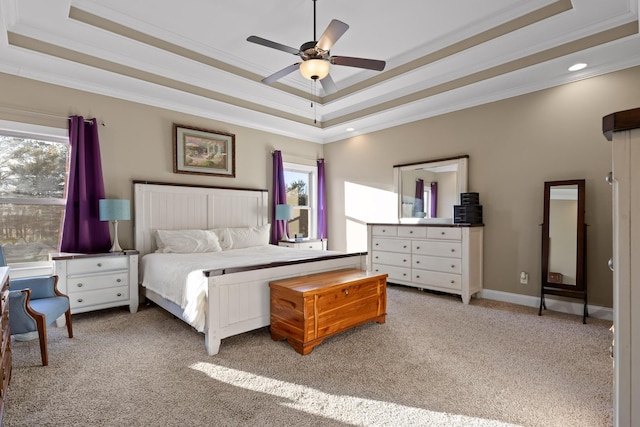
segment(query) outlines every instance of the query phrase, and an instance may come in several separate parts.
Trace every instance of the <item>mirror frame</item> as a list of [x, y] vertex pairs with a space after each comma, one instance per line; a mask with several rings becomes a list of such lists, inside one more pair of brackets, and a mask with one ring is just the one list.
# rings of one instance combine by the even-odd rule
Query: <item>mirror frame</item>
[[[544, 216], [542, 226], [542, 261], [541, 259], [542, 275], [541, 279], [543, 292], [545, 288], [560, 289], [581, 293], [586, 292], [585, 268], [586, 256], [586, 235], [585, 212], [585, 179], [575, 180], [553, 181], [545, 182], [544, 193]], [[577, 225], [576, 234], [577, 238], [576, 249], [576, 285], [549, 282], [548, 278], [549, 270], [549, 255], [550, 249], [549, 238], [549, 220], [551, 196], [551, 188], [558, 186], [567, 186], [570, 185], [577, 185], [578, 192], [577, 209]]]
[[431, 167], [442, 166], [457, 164], [458, 168], [456, 182], [456, 204], [460, 204], [460, 194], [466, 192], [468, 187], [468, 171], [469, 155], [460, 155], [457, 156], [404, 164], [394, 165], [394, 191], [397, 196], [397, 213], [398, 221], [402, 223], [453, 223], [453, 212], [451, 212], [451, 216], [446, 218], [418, 218], [402, 217], [402, 171], [423, 169]]

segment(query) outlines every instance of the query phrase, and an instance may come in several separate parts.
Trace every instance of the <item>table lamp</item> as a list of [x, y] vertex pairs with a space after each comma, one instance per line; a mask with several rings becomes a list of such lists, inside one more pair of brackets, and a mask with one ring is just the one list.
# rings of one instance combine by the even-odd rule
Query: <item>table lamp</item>
[[99, 216], [101, 221], [111, 221], [114, 225], [114, 236], [113, 245], [109, 252], [121, 252], [122, 250], [118, 241], [118, 221], [123, 220], [130, 220], [130, 201], [125, 199], [99, 199]]
[[289, 240], [287, 232], [288, 224], [285, 222], [293, 218], [293, 206], [286, 204], [276, 204], [275, 220], [281, 220], [285, 221], [283, 228], [284, 232], [282, 238], [284, 240]]

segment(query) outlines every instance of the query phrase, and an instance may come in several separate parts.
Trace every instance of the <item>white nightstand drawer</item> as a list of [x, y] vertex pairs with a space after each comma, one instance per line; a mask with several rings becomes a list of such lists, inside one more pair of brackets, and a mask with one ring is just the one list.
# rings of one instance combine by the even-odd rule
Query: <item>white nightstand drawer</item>
[[379, 236], [397, 236], [397, 228], [399, 228], [395, 226], [379, 225], [374, 225], [376, 226], [372, 226], [372, 235]]
[[441, 272], [460, 274], [461, 272], [461, 259], [457, 258], [434, 257], [430, 256], [413, 255], [412, 260], [412, 267], [420, 269]]
[[411, 263], [411, 255], [408, 253], [399, 253], [387, 252], [375, 251], [371, 253], [373, 263], [406, 267], [410, 267]]
[[461, 277], [460, 275], [413, 269], [412, 272], [412, 281], [416, 283], [444, 288], [459, 290], [461, 289]]
[[388, 274], [387, 282], [393, 282], [394, 280], [409, 281], [411, 280], [411, 269], [407, 267], [408, 268], [387, 265], [377, 264], [374, 263], [372, 266], [372, 270], [376, 273], [384, 273]]
[[128, 257], [124, 256], [109, 256], [105, 257], [92, 257], [73, 260], [68, 263], [68, 275], [74, 275], [98, 273], [102, 271], [124, 270], [128, 270]]
[[395, 239], [373, 238], [372, 241], [372, 251], [384, 251], [404, 253], [411, 253], [411, 242], [408, 240]]
[[81, 292], [107, 288], [112, 288], [122, 286], [129, 286], [128, 271], [108, 274], [85, 276], [79, 276], [69, 277], [67, 283], [67, 291], [69, 294], [77, 292]]
[[129, 286], [121, 286], [112, 288], [102, 289], [85, 292], [81, 292], [69, 294], [70, 305], [72, 310], [96, 305], [100, 304], [104, 304], [121, 301], [124, 302], [129, 300]]
[[299, 242], [285, 241], [278, 241], [278, 245], [283, 247], [287, 247], [299, 249], [304, 249], [323, 250], [323, 240], [304, 240]]
[[429, 227], [427, 230], [427, 238], [430, 239], [456, 240], [462, 240], [462, 233], [460, 228], [444, 227]]
[[434, 256], [456, 258], [461, 258], [462, 246], [461, 242], [447, 242], [431, 241], [427, 242], [423, 241], [413, 241], [412, 253], [414, 254]]

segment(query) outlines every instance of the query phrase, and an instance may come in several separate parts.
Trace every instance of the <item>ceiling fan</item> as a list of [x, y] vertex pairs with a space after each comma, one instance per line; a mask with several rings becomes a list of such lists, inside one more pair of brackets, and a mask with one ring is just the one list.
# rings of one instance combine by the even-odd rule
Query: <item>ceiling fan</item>
[[316, 39], [316, 0], [313, 0], [314, 6], [314, 40], [305, 43], [298, 49], [275, 42], [256, 36], [247, 37], [247, 41], [289, 53], [300, 57], [302, 61], [293, 64], [261, 80], [263, 83], [270, 84], [298, 69], [305, 78], [316, 81], [320, 81], [326, 94], [334, 93], [338, 88], [329, 74], [330, 64], [382, 71], [386, 65], [385, 61], [361, 58], [330, 55], [330, 50], [338, 39], [346, 32], [349, 27], [346, 23], [333, 19], [325, 30], [319, 40]]

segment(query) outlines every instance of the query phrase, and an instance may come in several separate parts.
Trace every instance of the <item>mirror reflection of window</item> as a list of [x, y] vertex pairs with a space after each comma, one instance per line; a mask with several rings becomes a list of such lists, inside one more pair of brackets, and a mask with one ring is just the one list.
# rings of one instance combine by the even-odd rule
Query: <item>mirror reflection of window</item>
[[556, 186], [550, 189], [549, 222], [549, 281], [570, 285], [576, 285], [577, 239], [578, 195], [577, 184], [568, 186]]

